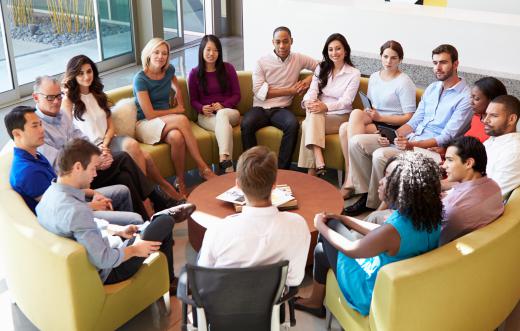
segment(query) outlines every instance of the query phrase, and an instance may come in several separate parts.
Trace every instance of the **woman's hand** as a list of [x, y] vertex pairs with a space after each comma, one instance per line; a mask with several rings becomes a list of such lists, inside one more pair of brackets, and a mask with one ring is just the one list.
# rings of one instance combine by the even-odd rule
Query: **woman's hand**
[[316, 101], [309, 101], [306, 106], [307, 110], [312, 113], [324, 113], [328, 111], [326, 104], [319, 100], [314, 100]]
[[385, 137], [380, 135], [378, 138], [378, 142], [381, 147], [388, 147], [390, 145], [390, 141]]
[[215, 112], [224, 108], [226, 108], [223, 105], [218, 102], [212, 104], [213, 108], [215, 111]]
[[379, 121], [381, 120], [381, 116], [377, 110], [369, 108], [365, 109], [365, 111], [368, 115], [369, 115], [373, 122], [374, 121]]
[[214, 110], [215, 110], [213, 105], [204, 105], [202, 108], [203, 115], [208, 116], [212, 116], [214, 114]]

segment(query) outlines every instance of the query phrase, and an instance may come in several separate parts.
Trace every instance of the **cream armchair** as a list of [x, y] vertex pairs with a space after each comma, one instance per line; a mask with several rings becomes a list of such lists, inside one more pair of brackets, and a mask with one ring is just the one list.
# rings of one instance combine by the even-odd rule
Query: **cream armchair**
[[19, 195], [10, 188], [9, 176], [12, 159], [12, 152], [0, 156], [0, 258], [5, 270], [9, 293], [12, 298], [25, 315], [41, 330], [114, 330], [164, 295], [166, 311], [169, 312], [169, 286], [166, 257], [158, 252], [148, 258], [135, 276], [128, 280], [117, 284], [104, 286], [95, 268], [88, 260], [84, 247], [72, 240], [60, 237], [49, 232], [39, 225], [36, 218]]

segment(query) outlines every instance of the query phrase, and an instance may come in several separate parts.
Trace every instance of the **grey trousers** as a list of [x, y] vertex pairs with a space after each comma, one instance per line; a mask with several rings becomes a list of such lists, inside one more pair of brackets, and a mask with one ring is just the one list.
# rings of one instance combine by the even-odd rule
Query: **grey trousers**
[[97, 218], [104, 219], [112, 224], [121, 225], [136, 224], [136, 225], [144, 223], [143, 222], [142, 216], [132, 211], [132, 201], [129, 189], [126, 186], [118, 184], [99, 188], [96, 191], [108, 198], [112, 200], [114, 211], [94, 211], [94, 217]]

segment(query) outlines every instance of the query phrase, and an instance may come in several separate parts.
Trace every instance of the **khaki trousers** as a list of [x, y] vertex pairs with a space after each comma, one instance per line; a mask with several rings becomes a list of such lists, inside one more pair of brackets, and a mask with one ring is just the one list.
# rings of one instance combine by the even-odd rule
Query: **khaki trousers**
[[325, 136], [328, 134], [338, 133], [340, 125], [348, 120], [349, 116], [348, 114], [334, 115], [328, 115], [325, 113], [313, 113], [307, 112], [306, 118], [302, 123], [302, 135], [299, 153], [298, 164], [299, 167], [308, 168], [315, 168], [315, 160], [313, 150], [313, 145], [317, 146], [321, 148], [325, 148]]
[[198, 124], [203, 128], [207, 130], [214, 131], [215, 133], [219, 149], [219, 155], [227, 155], [232, 157], [233, 147], [233, 126], [239, 125], [240, 118], [240, 114], [238, 110], [229, 108], [222, 108], [215, 115], [207, 116], [200, 114], [198, 116]]
[[395, 155], [402, 153], [402, 151], [394, 147], [381, 147], [378, 142], [379, 134], [360, 134], [352, 137], [349, 142], [349, 154], [350, 166], [348, 175], [350, 178], [356, 193], [368, 193], [367, 203], [366, 206], [370, 208], [377, 208], [381, 202], [378, 196], [378, 188], [379, 182], [384, 175], [384, 169], [388, 159]]

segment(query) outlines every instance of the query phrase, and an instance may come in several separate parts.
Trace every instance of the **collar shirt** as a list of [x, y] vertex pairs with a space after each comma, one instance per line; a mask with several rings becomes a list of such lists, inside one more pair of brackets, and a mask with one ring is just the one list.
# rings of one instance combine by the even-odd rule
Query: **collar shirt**
[[292, 104], [293, 96], [283, 96], [267, 99], [267, 95], [269, 88], [287, 88], [299, 81], [300, 73], [303, 69], [314, 71], [318, 62], [310, 57], [297, 53], [291, 52], [284, 61], [273, 51], [259, 59], [252, 76], [253, 90], [254, 97], [253, 104], [254, 107], [261, 107], [265, 109], [283, 107], [287, 107]]
[[487, 155], [487, 166], [486, 171], [488, 176], [494, 180], [499, 186], [503, 196], [507, 196], [511, 192], [520, 185], [520, 132], [515, 132], [495, 137], [489, 137], [484, 143]]
[[39, 222], [46, 230], [60, 236], [74, 240], [86, 248], [89, 261], [98, 269], [102, 282], [106, 280], [112, 268], [116, 267], [122, 263], [124, 258], [124, 249], [129, 241], [123, 242], [120, 237], [109, 235], [106, 231], [108, 222], [94, 218], [92, 211], [85, 201], [85, 195], [84, 191], [65, 185], [53, 182], [49, 188], [44, 194], [40, 202], [36, 208], [37, 217]]
[[37, 108], [36, 113], [42, 120], [45, 131], [44, 144], [38, 148], [38, 151], [46, 157], [57, 173], [57, 165], [56, 163], [58, 154], [61, 148], [70, 140], [76, 138], [88, 139], [81, 131], [74, 126], [71, 118], [62, 110], [54, 117], [46, 115]]
[[412, 127], [413, 131], [408, 137], [411, 141], [419, 141], [434, 138], [439, 146], [444, 146], [451, 140], [464, 134], [469, 128], [473, 114], [470, 102], [470, 88], [462, 77], [459, 82], [445, 91], [441, 81], [435, 82], [429, 85], [425, 91], [419, 104], [417, 110], [407, 124]]
[[13, 160], [10, 175], [10, 183], [13, 189], [22, 196], [24, 200], [30, 209], [35, 213], [35, 208], [38, 203], [36, 199], [42, 196], [49, 186], [52, 180], [56, 178], [56, 173], [46, 158], [41, 154], [37, 152], [36, 156], [34, 156], [25, 150], [15, 147], [13, 151]]
[[222, 268], [247, 267], [271, 264], [286, 260], [290, 261], [286, 284], [290, 286], [298, 286], [303, 279], [310, 241], [310, 234], [306, 222], [300, 215], [289, 212], [281, 212], [274, 206], [260, 208], [256, 207], [244, 206], [241, 213], [230, 216], [208, 228], [205, 234], [197, 265], [208, 267]]
[[310, 100], [320, 100], [327, 106], [327, 110], [326, 114], [346, 114], [352, 112], [352, 104], [356, 96], [359, 87], [361, 74], [359, 70], [345, 63], [341, 70], [333, 77], [331, 73], [329, 74], [327, 84], [322, 90], [322, 94], [318, 96], [319, 90], [319, 79], [320, 67], [317, 66], [313, 75], [311, 84], [302, 101], [302, 106], [304, 109], [304, 102]]
[[500, 216], [504, 210], [500, 188], [495, 181], [487, 177], [482, 177], [477, 179], [460, 183], [453, 187], [447, 194], [443, 201], [445, 215], [441, 225], [440, 246], [484, 226], [492, 222]]

